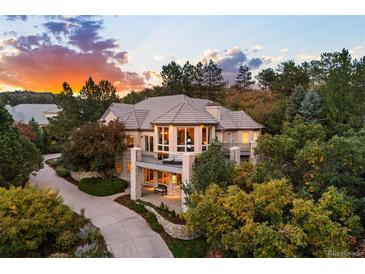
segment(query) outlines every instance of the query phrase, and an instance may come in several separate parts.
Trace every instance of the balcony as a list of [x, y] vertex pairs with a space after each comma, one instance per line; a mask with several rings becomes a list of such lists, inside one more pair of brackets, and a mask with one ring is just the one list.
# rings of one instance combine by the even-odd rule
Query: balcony
[[141, 159], [135, 164], [140, 167], [147, 168], [156, 170], [182, 174], [182, 154], [180, 153], [164, 153], [162, 158], [161, 153], [142, 151], [141, 155]]
[[242, 156], [249, 156], [250, 154], [251, 146], [250, 144], [236, 143], [222, 143], [223, 153], [229, 155], [229, 150], [231, 147], [235, 147], [235, 146], [240, 148], [241, 157]]

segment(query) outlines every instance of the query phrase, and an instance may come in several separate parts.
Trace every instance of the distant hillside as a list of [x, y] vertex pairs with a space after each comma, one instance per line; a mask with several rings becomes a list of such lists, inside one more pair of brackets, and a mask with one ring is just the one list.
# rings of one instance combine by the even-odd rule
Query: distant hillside
[[16, 91], [12, 92], [4, 92], [0, 93], [0, 101], [4, 103], [5, 104], [9, 104], [13, 106], [19, 104], [50, 104], [55, 103], [55, 96], [53, 93], [47, 92], [42, 92], [22, 91]]
[[246, 91], [241, 91], [233, 89], [227, 89], [225, 92], [225, 106], [233, 110], [244, 110], [258, 122], [262, 124], [267, 126], [269, 120], [274, 107], [279, 98], [278, 94], [271, 91], [258, 90]]

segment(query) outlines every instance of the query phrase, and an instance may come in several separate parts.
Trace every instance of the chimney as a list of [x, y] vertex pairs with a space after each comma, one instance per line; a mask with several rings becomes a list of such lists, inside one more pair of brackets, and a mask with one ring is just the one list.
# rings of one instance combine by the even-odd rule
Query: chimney
[[205, 106], [206, 111], [207, 111], [214, 117], [219, 121], [220, 121], [221, 117], [221, 107], [218, 103], [210, 102]]

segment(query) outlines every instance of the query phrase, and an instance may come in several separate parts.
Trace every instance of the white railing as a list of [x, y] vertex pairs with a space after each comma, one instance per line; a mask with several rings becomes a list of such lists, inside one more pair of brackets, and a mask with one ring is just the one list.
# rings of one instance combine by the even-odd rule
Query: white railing
[[232, 147], [239, 147], [241, 151], [250, 151], [251, 146], [250, 144], [238, 143], [222, 143], [223, 150], [228, 150]]
[[179, 153], [163, 152], [162, 153], [142, 151], [141, 156], [141, 162], [144, 162], [154, 164], [165, 165], [163, 164], [170, 165], [182, 165], [182, 157], [183, 153]]

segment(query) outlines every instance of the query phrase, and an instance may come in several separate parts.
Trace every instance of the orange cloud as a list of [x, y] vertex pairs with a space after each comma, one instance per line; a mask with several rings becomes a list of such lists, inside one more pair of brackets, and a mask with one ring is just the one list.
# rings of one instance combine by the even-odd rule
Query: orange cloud
[[30, 50], [24, 50], [15, 55], [7, 56], [3, 56], [0, 65], [0, 82], [4, 85], [21, 87], [25, 89], [36, 91], [46, 91], [59, 92], [62, 88], [62, 83], [65, 81], [69, 83], [75, 91], [79, 90], [89, 76], [93, 77], [96, 82], [105, 79], [116, 84], [117, 91], [124, 91], [133, 89], [138, 90], [143, 88], [145, 84], [143, 78], [136, 73], [121, 70], [121, 68], [114, 63], [108, 62], [108, 57], [104, 54], [100, 52], [94, 52], [90, 53], [82, 52], [78, 52], [72, 49], [58, 45], [42, 45]]

